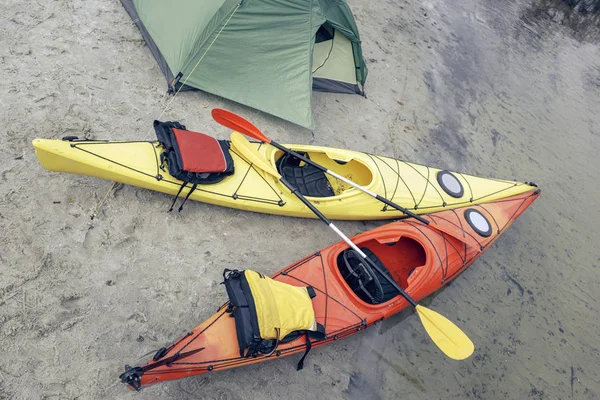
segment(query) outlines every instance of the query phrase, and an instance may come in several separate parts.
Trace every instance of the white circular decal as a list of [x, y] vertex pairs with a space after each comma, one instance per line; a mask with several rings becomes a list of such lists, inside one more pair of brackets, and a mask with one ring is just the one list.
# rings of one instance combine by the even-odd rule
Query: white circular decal
[[449, 195], [455, 198], [459, 198], [463, 196], [464, 192], [463, 186], [456, 176], [450, 172], [445, 170], [443, 171], [439, 171], [437, 175], [437, 180], [442, 189]]
[[490, 226], [488, 222], [483, 215], [482, 215], [478, 213], [474, 212], [470, 214], [470, 219], [473, 225], [478, 229], [484, 232], [488, 231], [490, 228]]
[[480, 212], [474, 209], [469, 209], [465, 211], [465, 218], [474, 231], [481, 236], [485, 237], [489, 237], [492, 232], [492, 228], [488, 219]]
[[442, 180], [447, 189], [454, 193], [460, 193], [462, 187], [460, 183], [457, 178], [452, 175], [448, 174], [444, 174], [442, 177]]

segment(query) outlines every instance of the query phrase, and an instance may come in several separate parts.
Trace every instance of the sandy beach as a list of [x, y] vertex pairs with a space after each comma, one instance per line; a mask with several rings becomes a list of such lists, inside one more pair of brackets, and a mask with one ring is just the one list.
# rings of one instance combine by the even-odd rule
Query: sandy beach
[[[379, 1], [349, 0], [359, 28], [368, 69], [367, 97], [314, 92], [315, 128], [313, 132], [203, 92], [181, 92], [167, 110], [166, 82], [144, 41], [118, 0], [20, 2], [7, 0], [0, 4], [0, 114], [4, 161], [0, 167], [0, 389], [0, 399], [393, 399], [596, 399], [600, 397], [599, 249], [600, 199], [600, 41], [596, 30], [573, 32], [548, 1], [430, 0]], [[307, 143], [363, 151], [481, 176], [535, 182], [542, 188], [542, 196], [484, 255], [450, 285], [424, 302], [461, 326], [477, 346], [473, 357], [459, 363], [445, 358], [423, 332], [417, 316], [407, 311], [359, 334], [311, 352], [301, 373], [295, 370], [295, 356], [255, 366], [166, 383], [134, 394], [117, 380], [125, 365], [147, 360], [150, 355], [211, 315], [226, 299], [221, 275], [224, 268], [253, 268], [268, 275], [310, 253], [336, 242], [338, 238], [318, 221], [256, 214], [188, 201], [183, 213], [167, 213], [170, 196], [88, 177], [46, 172], [36, 159], [31, 142], [34, 138], [59, 138], [70, 135], [94, 139], [129, 140], [154, 139], [153, 119], [178, 120], [190, 128], [224, 139], [231, 133], [211, 120], [210, 110], [217, 106], [241, 114], [281, 143]], [[337, 224], [348, 236], [378, 226], [383, 222], [341, 222]]]

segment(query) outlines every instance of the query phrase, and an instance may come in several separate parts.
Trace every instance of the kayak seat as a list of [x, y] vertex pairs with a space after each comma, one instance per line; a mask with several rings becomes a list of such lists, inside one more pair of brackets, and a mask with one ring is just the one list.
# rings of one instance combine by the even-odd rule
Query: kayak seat
[[[193, 185], [187, 194], [184, 203], [199, 184], [205, 185], [217, 183], [234, 173], [234, 163], [229, 151], [229, 141], [219, 140], [204, 134], [187, 130], [184, 126], [177, 122], [169, 122], [154, 121], [154, 128], [159, 142], [164, 150], [160, 156], [161, 163], [160, 167], [164, 172], [164, 164], [168, 166], [169, 175], [183, 182], [174, 200], [189, 183]], [[182, 210], [183, 203], [179, 210]]]
[[[398, 295], [396, 288], [378, 271], [367, 264], [363, 260], [353, 249], [348, 249], [339, 254], [337, 261], [338, 267], [344, 279], [355, 294], [362, 300], [370, 304], [379, 304], [388, 301]], [[369, 260], [379, 267], [386, 275], [391, 277], [390, 272], [374, 253], [367, 247], [361, 249], [367, 256]]]
[[218, 140], [210, 136], [197, 132], [190, 131], [177, 122], [168, 122], [154, 121], [154, 128], [159, 142], [165, 150], [161, 156], [161, 161], [166, 162], [172, 176], [183, 181], [187, 180], [192, 183], [207, 184], [217, 183], [234, 172], [233, 160], [229, 152], [229, 143], [225, 140]]
[[[313, 166], [308, 164], [301, 165], [301, 160], [289, 154], [286, 154], [277, 161], [276, 165], [279, 172], [287, 182], [298, 189], [301, 194], [305, 196], [316, 197], [330, 197], [335, 195], [330, 183], [324, 172]], [[300, 153], [309, 159], [308, 153]]]

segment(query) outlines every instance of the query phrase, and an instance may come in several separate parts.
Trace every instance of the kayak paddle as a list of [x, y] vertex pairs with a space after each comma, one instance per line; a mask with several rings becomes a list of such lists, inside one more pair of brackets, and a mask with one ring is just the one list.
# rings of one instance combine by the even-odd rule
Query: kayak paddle
[[415, 308], [426, 331], [437, 346], [449, 357], [456, 360], [467, 359], [474, 351], [474, 345], [464, 332], [448, 319], [441, 315], [420, 305], [397, 284], [393, 278], [389, 276], [370, 260], [364, 252], [357, 246], [293, 186], [284, 179], [279, 172], [258, 154], [245, 137], [234, 131], [231, 135], [231, 141], [234, 147], [240, 152], [242, 157], [258, 168], [276, 178], [304, 203], [315, 215], [341, 237], [359, 256], [382, 276]]
[[408, 216], [416, 219], [425, 224], [429, 224], [428, 220], [389, 200], [346, 178], [332, 171], [292, 150], [285, 147], [267, 137], [253, 124], [242, 117], [229, 111], [222, 109], [212, 109], [212, 118], [218, 123], [235, 131], [242, 133], [255, 139], [272, 145], [278, 149], [283, 151], [301, 160], [306, 163], [311, 165], [343, 182], [396, 209]]

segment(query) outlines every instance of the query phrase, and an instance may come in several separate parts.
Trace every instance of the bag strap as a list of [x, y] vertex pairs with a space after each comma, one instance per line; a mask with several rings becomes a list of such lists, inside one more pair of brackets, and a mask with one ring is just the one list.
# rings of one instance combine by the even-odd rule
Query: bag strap
[[192, 187], [184, 199], [180, 206], [178, 210], [178, 212], [181, 212], [183, 210], [183, 206], [190, 196], [196, 189], [198, 184], [196, 183], [194, 183]]
[[306, 349], [303, 355], [299, 361], [297, 365], [297, 371], [298, 371], [302, 370], [304, 365], [304, 361], [306, 357], [310, 351], [312, 347], [312, 345], [308, 332], [308, 330], [305, 335], [306, 345]]
[[[180, 187], [179, 190], [175, 196], [172, 203], [170, 209], [169, 208], [168, 212], [171, 212], [178, 198], [184, 187], [186, 187], [189, 182], [190, 181], [184, 181]], [[179, 211], [181, 211], [180, 209]], [[189, 197], [189, 194], [188, 195]]]
[[280, 328], [275, 328], [276, 332], [277, 332], [275, 344], [272, 350], [267, 354], [264, 356], [268, 357], [274, 354], [277, 349], [280, 342]]
[[[189, 182], [190, 181], [184, 181], [180, 187], [179, 190], [175, 196], [168, 212], [172, 211], [175, 204], [184, 187], [186, 187]], [[198, 184], [194, 183], [179, 207], [178, 212], [182, 211], [184, 205], [190, 196], [196, 189]]]
[[312, 347], [312, 343], [310, 339], [312, 338], [316, 340], [322, 340], [326, 338], [326, 334], [324, 326], [316, 322], [317, 328], [314, 332], [309, 330], [305, 331], [306, 349], [303, 355], [299, 361], [297, 365], [297, 371], [302, 370], [304, 365], [304, 361], [306, 357], [310, 351]]

